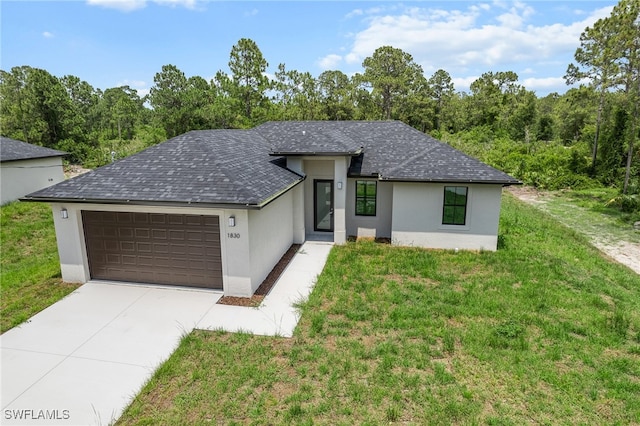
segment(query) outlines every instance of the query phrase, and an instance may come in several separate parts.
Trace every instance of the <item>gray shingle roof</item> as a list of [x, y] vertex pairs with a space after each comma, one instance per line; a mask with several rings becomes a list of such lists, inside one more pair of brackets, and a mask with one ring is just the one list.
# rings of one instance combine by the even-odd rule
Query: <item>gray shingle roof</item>
[[[399, 121], [317, 121], [313, 122], [270, 122], [256, 128], [273, 146], [273, 153], [292, 152], [312, 154], [317, 146], [334, 148], [336, 153], [356, 155], [355, 146], [362, 147], [362, 153], [352, 159], [349, 171], [350, 176], [374, 176], [385, 180], [444, 182], [467, 182], [513, 184], [520, 184], [518, 180], [431, 137]], [[324, 145], [316, 140], [327, 134], [332, 135]], [[301, 143], [301, 147], [295, 150], [295, 143]], [[310, 142], [305, 142], [305, 138], [310, 136]], [[343, 149], [343, 145], [352, 150]]]
[[363, 146], [358, 139], [353, 139], [334, 122], [317, 122], [309, 121], [305, 122], [289, 121], [281, 122], [268, 122], [255, 129], [272, 144], [272, 155], [351, 155], [359, 153]]
[[375, 122], [349, 121], [325, 122], [269, 122], [250, 130], [208, 130], [188, 132], [139, 153], [77, 177], [28, 195], [24, 199], [36, 201], [65, 201], [107, 203], [157, 204], [168, 203], [260, 207], [302, 181], [303, 177], [285, 168], [282, 155], [348, 155], [352, 156], [349, 176], [372, 176], [383, 180], [515, 184], [521, 183], [510, 176], [456, 150], [409, 126], [397, 121], [379, 121]]
[[284, 168], [279, 160], [269, 156], [269, 144], [254, 130], [206, 130], [188, 132], [134, 155], [29, 195], [24, 198], [36, 201], [64, 200], [108, 203], [113, 202], [125, 202], [142, 204], [173, 203], [191, 204], [261, 206], [277, 195], [301, 181], [302, 177]]
[[59, 157], [67, 154], [64, 152], [27, 143], [9, 138], [0, 136], [0, 162], [23, 160], [52, 157]]

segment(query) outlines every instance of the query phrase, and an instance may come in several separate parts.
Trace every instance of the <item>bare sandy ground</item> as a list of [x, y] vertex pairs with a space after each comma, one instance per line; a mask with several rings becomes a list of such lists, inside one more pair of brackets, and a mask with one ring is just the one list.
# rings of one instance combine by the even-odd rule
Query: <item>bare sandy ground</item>
[[[628, 267], [640, 275], [640, 244], [618, 239], [614, 239], [609, 235], [605, 236], [594, 231], [597, 227], [585, 227], [579, 229], [575, 228], [575, 230], [587, 236], [593, 245], [609, 257], [622, 264]], [[529, 204], [540, 207], [544, 206], [545, 202], [543, 194], [530, 187], [518, 187], [512, 186], [507, 189], [519, 199]]]
[[76, 165], [70, 165], [65, 167], [64, 174], [66, 179], [68, 179], [88, 172], [92, 170], [86, 169], [80, 166]]

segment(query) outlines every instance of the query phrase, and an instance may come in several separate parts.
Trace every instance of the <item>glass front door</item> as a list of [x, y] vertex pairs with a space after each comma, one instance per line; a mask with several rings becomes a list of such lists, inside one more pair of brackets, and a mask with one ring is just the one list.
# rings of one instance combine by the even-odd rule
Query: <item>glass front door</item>
[[333, 180], [314, 180], [314, 230], [319, 231], [332, 232], [334, 227], [333, 214]]

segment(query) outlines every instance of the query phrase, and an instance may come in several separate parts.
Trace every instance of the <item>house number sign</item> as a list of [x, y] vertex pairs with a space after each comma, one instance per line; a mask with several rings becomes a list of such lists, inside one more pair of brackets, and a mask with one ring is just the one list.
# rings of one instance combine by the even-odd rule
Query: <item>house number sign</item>
[[233, 239], [237, 239], [241, 238], [241, 237], [240, 233], [229, 233], [227, 234], [228, 238]]

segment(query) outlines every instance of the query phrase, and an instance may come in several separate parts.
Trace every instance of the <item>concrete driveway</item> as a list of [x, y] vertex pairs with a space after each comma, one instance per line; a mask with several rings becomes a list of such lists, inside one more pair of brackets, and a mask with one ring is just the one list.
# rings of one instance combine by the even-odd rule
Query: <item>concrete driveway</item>
[[307, 241], [294, 258], [258, 309], [215, 304], [223, 294], [214, 291], [96, 282], [85, 284], [70, 295], [36, 315], [27, 322], [1, 335], [1, 424], [27, 424], [104, 425], [115, 421], [160, 364], [170, 356], [179, 343], [181, 337], [196, 328], [248, 332], [265, 335], [291, 336], [300, 316], [293, 305], [307, 297], [324, 265], [332, 244]]

